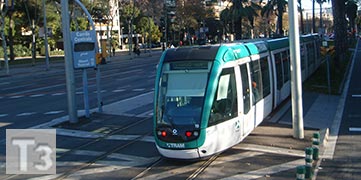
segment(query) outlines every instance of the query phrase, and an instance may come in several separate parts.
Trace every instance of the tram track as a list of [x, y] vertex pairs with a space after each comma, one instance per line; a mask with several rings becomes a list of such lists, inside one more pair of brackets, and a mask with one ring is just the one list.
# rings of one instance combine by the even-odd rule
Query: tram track
[[[172, 170], [177, 170], [173, 172], [170, 173], [175, 175], [179, 173], [188, 173], [186, 172], [192, 173], [187, 177], [183, 179], [189, 180], [193, 180], [195, 179], [203, 172], [218, 158], [220, 154], [214, 154], [202, 163], [198, 165], [182, 165]], [[167, 175], [160, 175], [158, 178], [156, 174], [151, 173], [152, 170], [158, 168], [158, 167], [164, 165], [161, 163], [166, 163], [168, 159], [160, 157], [158, 159], [152, 163], [145, 169], [136, 176], [130, 180], [143, 180], [154, 179], [161, 178], [159, 179], [167, 178], [171, 178]], [[186, 167], [188, 166], [189, 168]], [[194, 170], [189, 170], [192, 169]]]
[[[141, 134], [128, 142], [124, 144], [122, 144], [100, 154], [78, 166], [68, 171], [64, 172], [51, 179], [55, 179], [59, 180], [64, 179], [76, 172], [83, 169], [88, 167], [100, 160], [101, 160], [112, 154], [129, 146], [135, 143], [140, 141], [147, 136], [151, 135], [152, 131], [151, 130]], [[90, 146], [105, 140], [109, 137], [116, 134], [129, 129], [133, 127], [135, 127], [149, 119], [149, 117], [145, 117], [135, 122], [129, 123], [124, 126], [120, 126], [107, 133], [104, 133], [104, 135], [87, 142], [69, 150], [57, 156], [57, 160], [68, 155], [74, 154], [75, 152], [79, 150]], [[3, 180], [6, 180], [13, 179], [18, 177], [22, 174], [16, 174], [8, 176]], [[136, 115], [132, 117], [136, 118]]]
[[[128, 142], [124, 144], [115, 147], [95, 157], [81, 165], [66, 172], [64, 172], [59, 176], [55, 179], [61, 180], [66, 178], [72, 174], [82, 169], [86, 168], [90, 166], [96, 162], [107, 157], [107, 156], [111, 154], [127, 147], [139, 141], [153, 132], [149, 131], [142, 134]], [[59, 156], [57, 157], [59, 158], [63, 157], [76, 151], [83, 148], [88, 147], [94, 144], [102, 141], [107, 139], [109, 137], [116, 134], [136, 126], [150, 119], [147, 116], [146, 118], [142, 118], [142, 119], [133, 123], [130, 123], [123, 127], [120, 126], [109, 132], [100, 137], [81, 145], [75, 148], [73, 148], [69, 151], [65, 152]]]
[[145, 133], [136, 138], [125, 144], [123, 144], [103, 153], [89, 161], [75, 168], [71, 169], [71, 170], [61, 174], [60, 176], [55, 179], [59, 180], [64, 179], [76, 172], [81, 170], [90, 166], [96, 162], [105, 158], [111, 154], [116, 152], [129, 146], [139, 141], [146, 136], [150, 135], [153, 132], [148, 132], [146, 133]]

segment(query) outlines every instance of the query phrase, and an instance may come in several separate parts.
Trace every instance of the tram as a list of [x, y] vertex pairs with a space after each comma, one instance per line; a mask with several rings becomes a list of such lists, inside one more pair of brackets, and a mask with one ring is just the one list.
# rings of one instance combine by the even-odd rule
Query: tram
[[[157, 70], [155, 84], [153, 128], [156, 146], [161, 155], [167, 158], [184, 159], [196, 159], [206, 157], [223, 151], [239, 143], [273, 111], [276, 107], [290, 95], [290, 54], [288, 37], [243, 43], [235, 43], [205, 46], [174, 48], [166, 50], [162, 55]], [[301, 59], [302, 79], [304, 80], [313, 73], [320, 64], [320, 40], [317, 35], [306, 35], [301, 37]]]

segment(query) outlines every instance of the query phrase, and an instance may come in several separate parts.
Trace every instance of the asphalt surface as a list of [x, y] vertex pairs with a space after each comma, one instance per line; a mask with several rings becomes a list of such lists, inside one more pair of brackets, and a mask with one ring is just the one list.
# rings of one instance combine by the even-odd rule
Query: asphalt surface
[[[360, 132], [349, 130], [354, 130], [361, 126], [359, 122], [360, 118], [359, 111], [360, 103], [359, 99], [361, 83], [353, 73], [360, 74], [361, 65], [358, 61], [361, 57], [361, 53], [357, 52], [354, 61], [354, 68], [350, 81], [350, 86], [345, 95], [339, 96], [334, 96], [303, 91], [304, 128], [304, 139], [293, 138], [292, 117], [290, 102], [286, 102], [279, 108], [248, 136], [244, 141], [232, 148], [216, 156], [204, 160], [193, 162], [188, 162], [168, 160], [161, 157], [155, 147], [152, 131], [152, 92], [132, 96], [119, 101], [104, 105], [104, 111], [100, 113], [93, 109], [90, 118], [80, 118], [79, 124], [69, 124], [66, 116], [38, 125], [33, 128], [57, 128], [57, 175], [21, 175], [17, 176], [5, 175], [4, 163], [0, 165], [0, 178], [19, 179], [38, 178], [50, 179], [179, 179], [296, 179], [296, 167], [305, 164], [305, 148], [311, 146], [313, 133], [320, 132], [322, 137], [321, 154], [321, 159], [315, 163], [316, 169], [314, 179], [357, 179], [361, 174], [360, 146]], [[122, 57], [136, 60], [134, 56], [123, 52]], [[110, 61], [116, 61], [116, 56]], [[142, 54], [144, 58], [148, 54]]]

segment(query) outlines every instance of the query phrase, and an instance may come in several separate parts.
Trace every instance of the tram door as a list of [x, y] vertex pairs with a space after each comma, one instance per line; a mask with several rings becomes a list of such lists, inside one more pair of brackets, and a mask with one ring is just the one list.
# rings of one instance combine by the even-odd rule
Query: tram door
[[240, 70], [242, 85], [243, 105], [243, 132], [242, 136], [245, 136], [253, 130], [254, 126], [254, 115], [253, 111], [254, 111], [251, 105], [251, 94], [249, 77], [249, 73], [248, 69], [247, 64], [242, 64], [244, 65], [240, 65]]

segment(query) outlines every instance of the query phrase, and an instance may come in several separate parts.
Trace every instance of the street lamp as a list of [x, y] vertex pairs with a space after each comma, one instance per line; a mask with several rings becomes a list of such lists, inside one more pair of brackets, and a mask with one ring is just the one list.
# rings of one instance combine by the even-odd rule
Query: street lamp
[[324, 33], [323, 29], [322, 14], [322, 5], [325, 1], [326, 3], [326, 0], [317, 0], [317, 4], [318, 2], [320, 6], [320, 21], [319, 30], [319, 34], [323, 35]]

